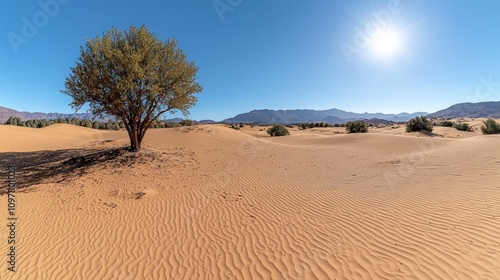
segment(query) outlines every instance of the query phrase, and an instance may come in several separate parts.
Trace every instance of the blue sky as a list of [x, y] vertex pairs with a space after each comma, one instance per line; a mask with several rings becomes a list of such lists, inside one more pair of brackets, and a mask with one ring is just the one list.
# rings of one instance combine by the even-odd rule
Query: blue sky
[[[22, 111], [72, 113], [70, 97], [59, 93], [78, 57], [80, 46], [89, 38], [99, 36], [112, 27], [123, 28], [145, 25], [162, 40], [175, 36], [188, 57], [199, 66], [198, 81], [204, 88], [191, 112], [190, 118], [220, 120], [255, 109], [321, 109], [336, 108], [356, 112], [378, 112], [391, 113], [425, 111], [432, 112], [460, 102], [499, 101], [500, 95], [500, 1], [444, 0], [356, 0], [342, 1], [324, 0], [308, 1], [208, 0], [116, 1], [43, 0], [39, 1], [12, 1], [4, 3], [0, 15], [0, 105]], [[382, 48], [375, 50], [375, 43]]]

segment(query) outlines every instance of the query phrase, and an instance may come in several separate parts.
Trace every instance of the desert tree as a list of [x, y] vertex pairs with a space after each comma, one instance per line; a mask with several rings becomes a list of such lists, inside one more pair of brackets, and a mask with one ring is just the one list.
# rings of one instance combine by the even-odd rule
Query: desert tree
[[75, 67], [71, 68], [71, 75], [66, 79], [65, 88], [61, 92], [72, 97], [73, 101], [69, 104], [78, 111], [83, 105], [88, 104], [90, 112], [96, 116], [113, 116], [122, 121], [130, 139], [130, 151], [139, 151], [144, 136], [150, 125], [166, 112], [172, 113], [179, 111], [186, 115], [197, 100], [195, 94], [201, 92], [203, 88], [195, 81], [198, 68], [193, 62], [188, 60], [175, 38], [162, 42], [144, 26], [139, 28], [132, 27], [124, 31], [112, 29], [104, 33], [102, 37], [87, 40], [86, 45], [80, 48], [80, 56]]

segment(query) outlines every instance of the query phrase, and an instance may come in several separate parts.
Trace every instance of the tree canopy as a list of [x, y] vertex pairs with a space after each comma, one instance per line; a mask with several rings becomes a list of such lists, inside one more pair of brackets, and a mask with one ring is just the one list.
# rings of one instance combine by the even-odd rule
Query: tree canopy
[[175, 38], [162, 42], [144, 26], [139, 28], [131, 27], [125, 31], [113, 29], [94, 39], [87, 39], [87, 44], [79, 49], [81, 53], [75, 67], [71, 68], [71, 75], [66, 79], [65, 88], [61, 92], [72, 97], [73, 101], [69, 104], [78, 111], [83, 105], [88, 104], [92, 114], [100, 116], [108, 115], [116, 117], [122, 121], [129, 135], [131, 143], [130, 151], [138, 151], [141, 147], [141, 142], [148, 128], [160, 116], [165, 113], [179, 111], [187, 116], [190, 108], [197, 102], [196, 94], [202, 91], [202, 87], [196, 81], [198, 68], [193, 62], [188, 60]]

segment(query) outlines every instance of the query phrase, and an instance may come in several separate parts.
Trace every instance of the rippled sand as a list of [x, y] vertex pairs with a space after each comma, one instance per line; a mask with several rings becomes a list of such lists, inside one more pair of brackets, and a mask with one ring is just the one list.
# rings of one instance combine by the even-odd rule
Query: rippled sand
[[[40, 130], [0, 125], [0, 166], [4, 175], [9, 164], [17, 166], [17, 273], [7, 271], [6, 255], [8, 251], [7, 238], [0, 238], [0, 279], [500, 279], [500, 136], [482, 136], [479, 132], [460, 132], [451, 128], [436, 128], [434, 136], [404, 133], [404, 128], [380, 128], [361, 135], [345, 134], [341, 128], [320, 128], [304, 131], [293, 129], [288, 137], [268, 138], [259, 126], [238, 131], [219, 125], [208, 125], [167, 129], [148, 130], [142, 151], [135, 155], [116, 151], [128, 143], [126, 132], [99, 131], [67, 125], [54, 125]], [[0, 221], [7, 222], [6, 194], [1, 198]], [[0, 232], [3, 237], [7, 235], [5, 226]]]

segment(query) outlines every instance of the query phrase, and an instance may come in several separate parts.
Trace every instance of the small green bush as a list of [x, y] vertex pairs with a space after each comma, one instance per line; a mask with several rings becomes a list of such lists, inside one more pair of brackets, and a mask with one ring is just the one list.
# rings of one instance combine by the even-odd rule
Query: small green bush
[[483, 126], [481, 126], [481, 130], [483, 134], [500, 134], [500, 124], [498, 124], [495, 120], [491, 119], [486, 119], [488, 120], [483, 121]]
[[181, 120], [179, 123], [181, 126], [190, 126], [194, 125], [194, 121], [192, 120], [186, 119]]
[[435, 126], [452, 127], [453, 127], [453, 126], [455, 123], [451, 121], [447, 120], [443, 121], [434, 123]]
[[288, 129], [284, 126], [280, 124], [274, 124], [272, 127], [267, 130], [267, 133], [272, 137], [278, 136], [282, 136], [289, 135], [289, 133]]
[[232, 124], [230, 127], [231, 128], [235, 130], [240, 130], [240, 126]]
[[346, 125], [346, 130], [351, 133], [365, 133], [369, 130], [368, 129], [365, 122], [363, 121], [351, 121], [353, 122], [348, 122]]
[[467, 123], [463, 123], [457, 124], [459, 123], [453, 123], [453, 126], [451, 127], [458, 129], [456, 130], [465, 131], [472, 131], [472, 127]]
[[179, 123], [170, 121], [168, 122], [164, 122], [164, 127], [167, 128], [179, 127], [182, 125]]
[[408, 121], [406, 125], [406, 132], [413, 132], [417, 131], [426, 130], [430, 132], [432, 132], [433, 128], [432, 123], [424, 116], [419, 116], [421, 117], [416, 117]]

